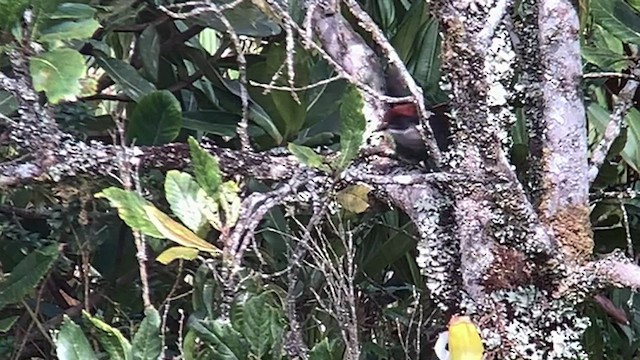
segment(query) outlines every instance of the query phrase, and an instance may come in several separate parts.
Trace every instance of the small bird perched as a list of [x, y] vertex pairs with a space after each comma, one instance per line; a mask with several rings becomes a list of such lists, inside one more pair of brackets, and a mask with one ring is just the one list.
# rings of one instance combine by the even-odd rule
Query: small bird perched
[[[412, 103], [403, 103], [392, 106], [386, 113], [378, 130], [385, 131], [393, 137], [396, 147], [396, 153], [401, 157], [409, 160], [428, 161], [428, 151], [418, 128], [419, 122], [419, 118], [416, 105]], [[442, 107], [434, 109], [435, 114], [428, 119], [434, 134], [436, 142], [441, 151], [445, 151], [449, 144], [449, 139], [450, 133], [448, 121]]]

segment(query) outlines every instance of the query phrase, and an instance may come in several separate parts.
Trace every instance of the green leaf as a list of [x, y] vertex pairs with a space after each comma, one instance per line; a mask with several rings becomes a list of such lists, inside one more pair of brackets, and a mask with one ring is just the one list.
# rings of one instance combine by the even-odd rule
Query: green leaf
[[[233, 313], [232, 323], [234, 328], [240, 331], [249, 344], [251, 354], [254, 358], [259, 359], [266, 358], [266, 355], [273, 351], [282, 340], [284, 331], [284, 326], [282, 319], [284, 315], [275, 307], [268, 303], [269, 296], [267, 292], [250, 298], [245, 303], [238, 307], [237, 311]], [[276, 355], [271, 358], [279, 358]]]
[[328, 338], [324, 338], [321, 342], [315, 344], [313, 348], [309, 351], [309, 360], [336, 360], [340, 359], [339, 352], [342, 350], [337, 345], [335, 340], [329, 342]]
[[9, 115], [18, 109], [18, 104], [16, 100], [10, 93], [0, 89], [0, 114], [5, 115], [5, 116]]
[[56, 354], [59, 360], [97, 360], [97, 358], [91, 347], [88, 340], [79, 326], [69, 319], [68, 315], [64, 315], [62, 326], [54, 340], [56, 348]]
[[[269, 96], [275, 106], [275, 108], [283, 121], [284, 137], [287, 138], [297, 135], [305, 121], [306, 115], [306, 109], [305, 92], [296, 92], [300, 102], [299, 104], [289, 91], [276, 91], [269, 94]], [[267, 55], [266, 65], [268, 73], [274, 73], [278, 71], [281, 66], [286, 60], [286, 50], [284, 45], [280, 46], [271, 46]], [[294, 61], [294, 66], [296, 66], [296, 81], [305, 83], [307, 67], [301, 68], [300, 64], [304, 62], [299, 54], [303, 54], [303, 52], [297, 52]], [[280, 83], [275, 84], [280, 86]]]
[[[237, 127], [240, 120], [241, 116], [229, 112], [209, 110], [201, 110], [199, 111], [193, 111], [183, 112], [183, 128], [199, 131], [228, 138], [233, 138], [237, 137]], [[248, 127], [248, 135], [253, 138], [266, 135], [265, 131], [251, 122]]]
[[197, 141], [193, 137], [189, 137], [188, 142], [196, 181], [208, 195], [212, 196], [217, 193], [222, 180], [222, 176], [217, 159], [200, 147]]
[[341, 155], [336, 165], [337, 169], [341, 170], [345, 169], [348, 165], [357, 155], [360, 147], [363, 141], [363, 137], [366, 121], [362, 112], [363, 102], [362, 98], [356, 88], [351, 87], [345, 95], [340, 109], [341, 111]]
[[640, 172], [640, 112], [636, 108], [632, 108], [625, 117], [628, 127], [626, 144], [621, 154], [622, 158], [637, 172]]
[[426, 3], [423, 1], [413, 1], [411, 6], [404, 17], [396, 33], [391, 40], [392, 44], [397, 51], [401, 59], [406, 63], [411, 57], [414, 50], [414, 41], [418, 38], [417, 33], [427, 21], [428, 17], [428, 12], [425, 8]]
[[100, 23], [93, 19], [85, 19], [76, 21], [70, 20], [54, 25], [43, 30], [38, 40], [42, 42], [47, 42], [78, 39], [86, 39], [92, 37], [93, 33], [100, 27]]
[[127, 191], [114, 187], [110, 187], [95, 195], [96, 198], [105, 198], [109, 200], [110, 204], [118, 209], [119, 216], [127, 225], [133, 229], [138, 230], [147, 235], [157, 238], [163, 238], [162, 234], [149, 219], [144, 209], [144, 206], [151, 204], [135, 192]]
[[97, 10], [94, 8], [88, 5], [80, 3], [62, 3], [57, 7], [56, 11], [49, 15], [48, 14], [48, 18], [53, 20], [62, 19], [88, 19], [93, 18]]
[[58, 244], [52, 244], [40, 249], [34, 250], [25, 257], [14, 267], [9, 276], [0, 282], [0, 310], [7, 305], [20, 302], [29, 293], [34, 290], [40, 281], [49, 271], [58, 257], [59, 253]]
[[[232, 81], [224, 78], [219, 72], [209, 61], [202, 51], [191, 50], [186, 55], [204, 74], [214, 87], [228, 91], [237, 97], [241, 96], [240, 85], [238, 81]], [[282, 143], [283, 137], [274, 122], [260, 105], [256, 103], [253, 99], [249, 98], [249, 119], [262, 128], [268, 134], [272, 137], [277, 144]]]
[[244, 360], [248, 358], [248, 350], [245, 340], [239, 332], [234, 329], [230, 324], [220, 320], [204, 321], [191, 317], [188, 324], [199, 336], [203, 342], [208, 343], [213, 349], [214, 357], [210, 358], [217, 360]]
[[136, 145], [156, 145], [169, 143], [175, 139], [179, 133], [182, 125], [181, 107], [179, 102], [172, 93], [166, 90], [162, 90], [153, 92], [143, 97], [139, 102], [132, 114], [129, 123], [127, 133], [130, 138], [136, 139]]
[[[208, 195], [204, 194], [204, 192], [198, 192], [198, 202], [200, 206], [200, 210], [201, 212], [209, 222], [209, 224], [215, 229], [222, 232], [223, 226], [223, 222], [221, 216], [220, 209], [220, 205], [218, 201], [214, 200], [214, 198]], [[214, 197], [219, 197], [215, 193]]]
[[156, 87], [141, 76], [135, 68], [123, 61], [118, 59], [108, 57], [101, 52], [96, 51], [95, 58], [96, 62], [113, 80], [122, 90], [123, 92], [133, 100], [137, 102], [143, 97], [155, 91]]
[[220, 206], [224, 213], [224, 225], [226, 228], [230, 228], [234, 226], [239, 218], [240, 214], [241, 200], [238, 194], [240, 190], [237, 184], [232, 181], [227, 181], [220, 186], [218, 196]]
[[618, 54], [611, 50], [604, 48], [599, 48], [588, 46], [583, 46], [581, 49], [583, 59], [587, 62], [595, 65], [604, 70], [621, 71], [631, 65], [631, 60], [626, 58], [622, 55]]
[[16, 316], [10, 316], [6, 318], [0, 319], [0, 334], [4, 334], [8, 332], [13, 326], [20, 316], [18, 315], [14, 315]]
[[625, 2], [621, 0], [596, 0], [591, 3], [591, 8], [594, 19], [594, 21], [602, 26], [619, 39], [625, 42], [640, 44], [640, 18], [634, 9]]
[[[224, 12], [225, 16], [230, 23], [234, 31], [238, 34], [253, 37], [268, 37], [276, 35], [281, 32], [280, 26], [269, 19], [269, 17], [249, 2], [241, 2], [240, 4]], [[227, 33], [229, 31], [220, 20], [219, 16], [213, 12], [206, 12], [191, 19], [198, 23], [205, 25], [223, 33]]]
[[430, 18], [422, 27], [415, 42], [414, 48], [417, 52], [413, 54], [407, 66], [412, 76], [416, 79], [419, 84], [425, 88], [432, 89], [439, 89], [439, 82], [441, 77], [440, 68], [440, 40], [438, 23], [435, 18]]
[[43, 53], [42, 55], [30, 58], [30, 71], [32, 75], [34, 87], [36, 91], [45, 91], [49, 100], [52, 104], [56, 104], [62, 100], [75, 100], [76, 96], [79, 95], [82, 89], [79, 80], [84, 76], [87, 69], [85, 63], [83, 56], [77, 51], [69, 48], [62, 48]]
[[313, 149], [305, 146], [297, 145], [293, 143], [288, 143], [288, 150], [297, 158], [299, 162], [309, 167], [313, 168], [317, 168], [325, 170], [329, 170], [325, 163], [324, 165], [323, 157], [315, 152]]
[[211, 55], [215, 54], [222, 42], [218, 37], [219, 33], [213, 29], [209, 28], [204, 28], [198, 35], [198, 41], [201, 46], [205, 50]]
[[[636, 171], [640, 170], [640, 112], [635, 109], [631, 109], [625, 118], [628, 125], [626, 133], [626, 142], [623, 149], [620, 153], [624, 161]], [[610, 114], [606, 109], [595, 103], [593, 103], [588, 106], [587, 111], [589, 122], [600, 134], [604, 133], [606, 127], [610, 120]], [[614, 151], [613, 146], [611, 151]]]
[[160, 330], [161, 322], [160, 316], [157, 310], [152, 307], [145, 308], [145, 316], [133, 338], [132, 343], [132, 352], [134, 360], [157, 360], [162, 351], [162, 339]]
[[179, 246], [175, 246], [169, 248], [165, 250], [159, 255], [156, 258], [157, 261], [165, 265], [167, 265], [173, 261], [178, 259], [189, 260], [193, 260], [197, 258], [199, 251], [193, 248]]
[[84, 310], [82, 312], [83, 317], [91, 324], [95, 331], [95, 334], [102, 346], [109, 356], [110, 360], [127, 360], [131, 359], [131, 345], [127, 339], [122, 334], [119, 330], [112, 327], [103, 321], [93, 316]]
[[160, 37], [156, 30], [155, 26], [149, 26], [142, 32], [138, 41], [139, 51], [140, 57], [145, 73], [155, 81], [157, 81], [160, 56]]
[[203, 191], [190, 174], [175, 170], [171, 170], [167, 172], [164, 186], [166, 198], [174, 215], [175, 215], [192, 231], [198, 233], [207, 222], [206, 218], [202, 215], [198, 201], [198, 193]]

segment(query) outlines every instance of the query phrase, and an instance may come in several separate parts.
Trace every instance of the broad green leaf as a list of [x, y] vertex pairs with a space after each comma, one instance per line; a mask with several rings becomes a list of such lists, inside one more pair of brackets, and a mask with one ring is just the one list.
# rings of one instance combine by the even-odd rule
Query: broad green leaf
[[196, 181], [209, 196], [212, 196], [217, 193], [222, 180], [222, 176], [217, 159], [200, 147], [199, 143], [192, 137], [189, 137], [188, 142]]
[[32, 75], [34, 88], [38, 91], [44, 91], [47, 95], [49, 102], [56, 104], [62, 100], [75, 100], [76, 96], [80, 94], [82, 89], [79, 79], [84, 76], [87, 68], [83, 57], [78, 51], [67, 48], [62, 48], [46, 52], [39, 56], [35, 56], [30, 59], [30, 71]]
[[56, 348], [56, 355], [59, 360], [98, 360], [81, 328], [76, 324], [66, 315], [64, 315], [63, 323], [57, 335], [55, 336], [54, 341]]
[[145, 73], [155, 81], [157, 81], [160, 55], [160, 37], [156, 30], [155, 26], [148, 26], [141, 34], [138, 42], [140, 57]]
[[248, 348], [245, 340], [241, 334], [232, 327], [230, 323], [219, 320], [205, 321], [199, 320], [191, 317], [188, 323], [191, 329], [197, 332], [202, 341], [210, 344], [214, 352], [212, 359], [219, 360], [243, 360], [248, 359]]
[[625, 42], [640, 44], [640, 17], [634, 9], [625, 2], [621, 0], [596, 0], [591, 2], [591, 8], [594, 19], [594, 21], [602, 26], [619, 39]]
[[161, 211], [151, 205], [144, 205], [144, 209], [149, 219], [156, 227], [163, 237], [168, 239], [180, 245], [193, 248], [210, 253], [213, 255], [220, 253], [220, 249], [200, 238], [190, 230], [181, 224], [172, 219]]
[[[186, 55], [204, 74], [214, 87], [228, 91], [237, 97], [241, 96], [240, 86], [239, 82], [225, 79], [213, 65], [209, 61], [204, 55], [202, 51], [189, 50]], [[274, 122], [260, 105], [256, 103], [253, 99], [249, 98], [249, 119], [262, 128], [268, 134], [272, 137], [277, 144], [282, 143], [283, 137]]]
[[146, 80], [139, 74], [137, 70], [127, 63], [121, 60], [113, 58], [110, 58], [98, 51], [95, 58], [97, 64], [104, 69], [117, 85], [121, 88], [123, 92], [133, 100], [137, 102], [146, 95], [150, 94], [156, 90], [156, 87], [151, 83]]
[[328, 170], [328, 168], [324, 162], [322, 156], [318, 154], [311, 148], [305, 146], [297, 145], [293, 143], [289, 143], [288, 148], [291, 153], [297, 158], [299, 162], [309, 167], [313, 168], [317, 168], [325, 170]]
[[184, 354], [184, 360], [197, 360], [201, 354], [198, 349], [200, 342], [196, 332], [190, 328], [185, 335], [183, 341], [182, 353]]
[[127, 360], [131, 359], [131, 345], [118, 329], [114, 328], [103, 321], [83, 310], [82, 313], [83, 317], [91, 324], [95, 332], [95, 334], [102, 346], [109, 356], [111, 360]]
[[587, 62], [595, 65], [604, 70], [610, 69], [614, 71], [621, 71], [629, 66], [632, 60], [626, 58], [622, 55], [618, 54], [611, 50], [604, 48], [599, 48], [588, 46], [583, 46], [581, 49], [583, 59]]
[[269, 353], [276, 348], [276, 346], [282, 339], [284, 331], [284, 325], [282, 319], [284, 315], [275, 307], [269, 304], [267, 292], [263, 294], [249, 298], [245, 303], [238, 307], [237, 311], [233, 313], [232, 323], [234, 328], [240, 332], [250, 345], [250, 349], [251, 355], [257, 359], [266, 358]]
[[171, 170], [166, 173], [164, 186], [165, 194], [167, 200], [174, 215], [178, 217], [182, 223], [186, 225], [191, 230], [196, 233], [200, 231], [202, 226], [206, 224], [207, 221], [200, 211], [200, 207], [198, 201], [198, 192], [204, 191], [189, 174], [175, 170]]
[[175, 139], [179, 133], [182, 125], [181, 107], [179, 102], [172, 93], [166, 90], [162, 90], [153, 92], [141, 98], [131, 116], [127, 132], [129, 137], [136, 140], [136, 145], [156, 145], [169, 143]]
[[351, 212], [358, 214], [365, 212], [369, 206], [368, 199], [368, 195], [370, 191], [369, 187], [362, 185], [352, 185], [338, 192], [336, 196], [338, 202], [342, 207]]
[[[229, 112], [209, 110], [194, 111], [183, 112], [183, 128], [194, 130], [229, 138], [233, 138], [237, 137], [237, 127], [240, 120], [241, 116]], [[248, 127], [248, 135], [253, 138], [266, 135], [265, 131], [251, 122]]]
[[[269, 19], [269, 17], [249, 2], [241, 2], [240, 4], [224, 12], [233, 29], [237, 34], [255, 37], [268, 37], [276, 35], [281, 32], [280, 26]], [[205, 25], [223, 33], [227, 33], [229, 31], [220, 20], [219, 16], [213, 12], [206, 12], [202, 14], [194, 17], [191, 19], [198, 23]]]
[[[626, 132], [626, 142], [620, 154], [625, 162], [634, 169], [640, 169], [640, 113], [635, 109], [631, 109], [625, 118], [628, 125]], [[610, 120], [610, 114], [606, 109], [595, 103], [591, 103], [587, 109], [587, 113], [590, 125], [594, 127], [600, 134], [604, 133], [606, 127]], [[610, 151], [616, 151], [619, 146], [618, 142], [625, 140], [623, 132], [620, 137], [614, 142]], [[615, 174], [617, 179], [617, 174]]]
[[97, 11], [96, 9], [88, 5], [80, 3], [61, 3], [57, 8], [52, 14], [48, 15], [48, 19], [88, 19], [93, 18]]
[[95, 195], [96, 198], [104, 198], [110, 201], [111, 206], [117, 208], [119, 216], [127, 225], [133, 229], [138, 230], [147, 235], [157, 238], [163, 238], [163, 235], [148, 218], [146, 213], [144, 207], [151, 204], [135, 192], [129, 191], [114, 187], [110, 187]]
[[624, 43], [610, 32], [603, 27], [597, 24], [592, 24], [592, 34], [591, 38], [594, 47], [602, 49], [608, 49], [621, 56], [625, 55]]
[[414, 42], [417, 37], [417, 33], [427, 21], [428, 17], [428, 12], [425, 8], [426, 2], [422, 1], [413, 1], [411, 6], [402, 21], [396, 33], [391, 40], [392, 44], [397, 51], [401, 59], [406, 63], [411, 57], [414, 50]]
[[194, 275], [193, 282], [192, 306], [194, 310], [194, 314], [204, 314], [203, 316], [212, 319], [217, 317], [218, 313], [213, 309], [217, 298], [218, 289], [221, 284], [211, 276], [211, 270], [208, 264], [201, 264], [197, 269]]
[[434, 18], [430, 18], [421, 28], [419, 32], [419, 36], [416, 40], [414, 46], [416, 50], [407, 66], [412, 75], [423, 88], [435, 89], [439, 89], [440, 73], [440, 42], [438, 21]]
[[100, 27], [100, 23], [93, 19], [85, 19], [76, 21], [70, 20], [54, 25], [43, 30], [38, 40], [42, 42], [47, 42], [78, 39], [86, 39], [91, 37], [96, 30]]
[[309, 360], [338, 360], [342, 358], [340, 355], [341, 350], [339, 346], [337, 346], [336, 341], [329, 341], [328, 338], [324, 338], [321, 342], [315, 344], [313, 348], [309, 351]]
[[152, 307], [145, 308], [145, 316], [133, 338], [132, 343], [132, 358], [135, 360], [157, 360], [162, 351], [162, 336], [160, 331], [161, 321], [158, 311]]
[[240, 190], [237, 184], [232, 181], [227, 181], [220, 186], [218, 197], [220, 206], [224, 213], [224, 225], [226, 228], [230, 228], [234, 226], [239, 218], [240, 214], [241, 200], [238, 194]]
[[[297, 102], [290, 92], [284, 91], [275, 91], [268, 95], [272, 101], [279, 115], [283, 122], [280, 127], [283, 131], [286, 138], [290, 138], [298, 133], [305, 122], [307, 105], [305, 99], [305, 92], [296, 92], [299, 102]], [[286, 50], [284, 45], [280, 46], [274, 46], [270, 47], [267, 55], [266, 67], [268, 74], [276, 73], [286, 60]], [[294, 58], [294, 67], [300, 71], [295, 71], [296, 81], [303, 84], [308, 81], [306, 75], [308, 71], [306, 66], [302, 69], [300, 65], [305, 59], [301, 59], [303, 52], [297, 52]], [[282, 79], [282, 83], [279, 82], [275, 85], [285, 85]]]
[[17, 303], [23, 300], [25, 296], [35, 289], [40, 281], [49, 271], [58, 257], [59, 253], [59, 244], [53, 244], [42, 248], [34, 250], [25, 257], [12, 269], [10, 274], [4, 280], [0, 281], [0, 310], [7, 305]]
[[363, 141], [363, 137], [366, 121], [362, 112], [363, 101], [361, 96], [356, 88], [351, 87], [344, 96], [341, 107], [341, 138], [340, 145], [341, 155], [336, 165], [337, 169], [341, 170], [345, 169], [348, 165], [357, 155], [360, 147]]
[[197, 258], [199, 252], [198, 249], [188, 247], [176, 246], [175, 247], [171, 247], [165, 250], [159, 255], [156, 258], [157, 261], [165, 265], [167, 265], [173, 261], [178, 259], [189, 260], [193, 260]]
[[0, 334], [3, 334], [8, 332], [13, 326], [20, 316], [18, 315], [14, 315], [16, 316], [11, 316], [1, 319], [0, 320]]
[[19, 108], [16, 100], [10, 93], [0, 89], [0, 114], [7, 116]]
[[623, 158], [636, 172], [640, 172], [640, 111], [634, 108], [632, 108], [625, 117], [628, 127], [626, 144], [621, 154]]
[[[218, 201], [214, 200], [211, 196], [207, 195], [203, 192], [198, 192], [198, 201], [200, 208], [199, 208], [201, 212], [209, 222], [209, 223], [215, 230], [221, 231], [223, 227], [223, 221], [221, 217], [220, 209], [220, 205]], [[217, 194], [213, 196], [217, 197]]]
[[218, 49], [222, 43], [218, 37], [220, 33], [210, 28], [204, 28], [198, 35], [198, 41], [201, 46], [205, 50], [211, 55], [215, 54]]

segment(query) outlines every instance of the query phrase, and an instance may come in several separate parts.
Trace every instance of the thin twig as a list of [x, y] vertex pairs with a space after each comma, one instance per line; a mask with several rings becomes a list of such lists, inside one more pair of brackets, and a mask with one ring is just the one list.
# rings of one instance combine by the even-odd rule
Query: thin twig
[[640, 81], [640, 77], [636, 76], [635, 74], [631, 74], [615, 72], [594, 72], [590, 73], [587, 73], [583, 74], [583, 78], [587, 79], [608, 78], [619, 78], [635, 80]]
[[603, 137], [592, 154], [590, 166], [588, 172], [589, 183], [593, 183], [597, 177], [600, 169], [604, 163], [607, 155], [611, 147], [620, 134], [621, 129], [624, 118], [629, 110], [634, 104], [634, 96], [640, 82], [633, 80], [629, 80], [618, 95], [614, 108], [609, 118]]
[[317, 87], [325, 85], [330, 83], [336, 81], [343, 79], [342, 75], [337, 75], [332, 77], [325, 79], [319, 81], [305, 86], [300, 87], [278, 86], [270, 84], [266, 84], [253, 81], [249, 81], [250, 85], [266, 89], [265, 94], [272, 90], [281, 91], [295, 92], [304, 91]]

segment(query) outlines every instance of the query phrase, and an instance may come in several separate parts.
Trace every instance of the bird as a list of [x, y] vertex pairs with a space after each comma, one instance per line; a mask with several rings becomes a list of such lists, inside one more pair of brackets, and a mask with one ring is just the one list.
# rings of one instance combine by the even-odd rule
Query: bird
[[[429, 160], [429, 155], [425, 144], [418, 128], [420, 122], [416, 105], [413, 103], [402, 103], [394, 105], [387, 110], [380, 125], [377, 130], [386, 132], [393, 138], [395, 145], [395, 150], [398, 156], [407, 160], [417, 162]], [[431, 108], [434, 113], [428, 120], [434, 133], [435, 139], [438, 146], [441, 151], [446, 151], [450, 142], [450, 134], [449, 123], [443, 106]]]

